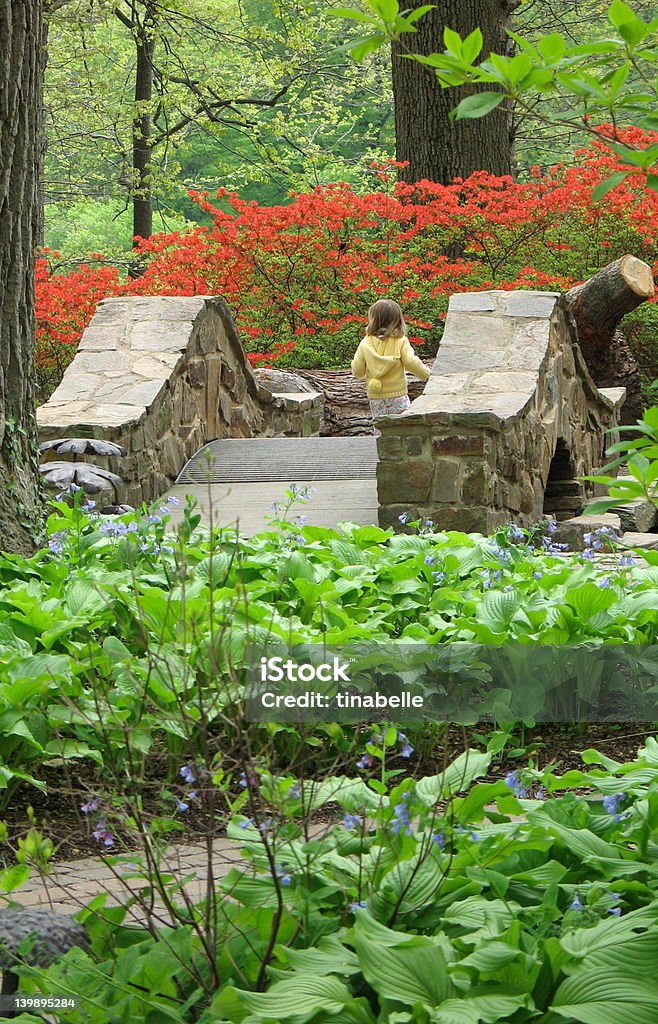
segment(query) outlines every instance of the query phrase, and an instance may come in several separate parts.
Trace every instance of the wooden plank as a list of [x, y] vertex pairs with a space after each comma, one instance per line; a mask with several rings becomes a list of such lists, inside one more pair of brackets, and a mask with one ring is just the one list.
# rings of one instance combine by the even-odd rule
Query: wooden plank
[[[181, 484], [174, 486], [162, 500], [169, 495], [175, 496], [181, 504], [171, 509], [172, 525], [180, 521], [187, 494], [197, 498], [203, 526], [237, 526], [241, 535], [250, 536], [270, 527], [273, 515], [272, 503], [286, 503], [287, 482], [275, 481], [264, 487], [262, 483], [220, 484]], [[300, 487], [309, 484], [317, 489], [308, 502], [297, 502], [289, 508], [287, 518], [294, 523], [297, 516], [306, 516], [310, 524], [334, 528], [341, 522], [354, 522], [360, 525], [377, 524], [378, 514], [376, 480], [317, 481], [303, 478], [298, 481]]]
[[211, 442], [203, 448], [187, 463], [177, 480], [178, 484], [209, 484], [283, 481], [287, 482], [345, 480], [374, 480], [376, 476], [377, 454], [375, 436], [356, 437], [332, 437], [225, 439]]

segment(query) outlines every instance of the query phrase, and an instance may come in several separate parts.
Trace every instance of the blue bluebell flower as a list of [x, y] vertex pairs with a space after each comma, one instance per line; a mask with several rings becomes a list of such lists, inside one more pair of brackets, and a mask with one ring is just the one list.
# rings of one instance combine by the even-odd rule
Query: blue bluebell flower
[[571, 904], [571, 909], [576, 911], [580, 911], [584, 909], [584, 906], [580, 899], [578, 894], [576, 893]]
[[446, 843], [446, 838], [442, 831], [436, 833], [431, 836], [431, 841], [441, 850], [445, 849]]
[[48, 542], [48, 546], [51, 552], [52, 553], [58, 555], [62, 554], [64, 547], [65, 532], [60, 532], [52, 534]]
[[625, 792], [622, 793], [605, 796], [602, 802], [604, 808], [606, 812], [617, 819], [619, 819], [618, 810], [619, 806], [624, 802], [627, 796]]
[[361, 816], [348, 813], [344, 813], [343, 824], [345, 830], [350, 831], [360, 828], [362, 821]]
[[404, 744], [400, 752], [400, 753], [403, 758], [409, 758], [414, 751], [414, 749], [404, 733], [398, 731], [397, 736], [398, 741]]
[[411, 835], [412, 831], [409, 808], [410, 793], [403, 794], [401, 802], [394, 806], [394, 815], [391, 822], [391, 830], [396, 835], [403, 831], [407, 835]]
[[514, 793], [519, 798], [523, 798], [527, 797], [527, 788], [522, 784], [517, 771], [510, 771], [505, 777], [504, 782]]
[[351, 903], [348, 905], [348, 909], [353, 912], [356, 912], [356, 910], [366, 908], [367, 904], [365, 900]]

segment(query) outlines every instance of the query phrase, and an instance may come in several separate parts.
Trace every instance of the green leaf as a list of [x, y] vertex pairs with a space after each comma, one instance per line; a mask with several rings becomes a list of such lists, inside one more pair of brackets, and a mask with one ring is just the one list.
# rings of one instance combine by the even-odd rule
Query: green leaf
[[347, 52], [351, 53], [355, 61], [359, 62], [369, 55], [382, 47], [387, 41], [387, 37], [382, 33], [378, 33], [367, 36], [354, 39], [347, 42], [336, 48], [334, 52], [339, 53], [343, 53]]
[[313, 973], [297, 975], [274, 984], [266, 992], [260, 993], [234, 990], [235, 994], [243, 1005], [253, 1014], [257, 1014], [260, 1019], [269, 1019], [279, 1021], [310, 1015], [323, 1010], [333, 1014], [339, 1012], [347, 1002], [353, 997], [346, 985], [337, 978], [317, 976]]
[[446, 799], [460, 791], [467, 790], [475, 779], [487, 773], [492, 757], [491, 753], [484, 753], [474, 749], [470, 749], [460, 755], [440, 774], [423, 778], [418, 781], [416, 789], [418, 797], [430, 806], [440, 799]]
[[608, 9], [607, 16], [609, 20], [615, 28], [619, 29], [624, 24], [638, 20], [636, 12], [623, 0], [614, 0]]
[[480, 29], [476, 27], [464, 40], [462, 46], [462, 58], [467, 64], [472, 64], [482, 51], [483, 47], [483, 35]]
[[506, 96], [501, 92], [481, 92], [468, 97], [461, 101], [456, 109], [455, 114], [455, 119], [473, 119], [483, 117], [502, 103]]
[[403, 11], [402, 13], [404, 20], [410, 23], [414, 23], [430, 11], [434, 9], [436, 5], [423, 5], [411, 11]]
[[628, 172], [617, 172], [607, 178], [594, 189], [592, 195], [593, 200], [597, 201], [601, 199], [625, 180], [628, 176]]
[[446, 26], [443, 32], [443, 39], [446, 51], [451, 54], [461, 59], [462, 55], [462, 40], [460, 34]]
[[398, 947], [387, 947], [367, 939], [360, 934], [358, 926], [361, 918], [368, 916], [358, 912], [356, 933], [353, 941], [364, 977], [375, 990], [380, 999], [387, 998], [410, 1007], [419, 1002], [427, 1006], [436, 1006], [454, 991], [448, 976], [446, 960], [440, 948], [428, 938], [420, 936]]
[[439, 1006], [432, 1014], [432, 1024], [490, 1024], [511, 1019], [516, 1012], [523, 1007], [533, 1007], [529, 996], [523, 995], [476, 994], [475, 990], [454, 999], [448, 1000]]
[[327, 12], [328, 17], [339, 18], [344, 18], [376, 26], [378, 25], [378, 21], [374, 18], [365, 14], [361, 11], [349, 8], [339, 7]]
[[562, 35], [558, 33], [552, 33], [542, 37], [537, 44], [537, 49], [546, 62], [549, 64], [556, 62], [563, 56], [566, 50], [566, 41]]
[[584, 1024], [656, 1024], [658, 1003], [658, 986], [654, 980], [631, 975], [626, 971], [598, 969], [591, 971], [584, 971], [566, 980], [558, 989], [551, 1009], [571, 1022], [576, 1021]]
[[5, 892], [11, 892], [23, 886], [28, 880], [30, 876], [30, 867], [26, 864], [17, 864], [10, 868], [0, 872], [0, 889]]
[[589, 579], [585, 584], [567, 591], [566, 596], [566, 601], [573, 608], [580, 619], [587, 622], [595, 616], [611, 607], [618, 598], [612, 589], [607, 590], [599, 587]]

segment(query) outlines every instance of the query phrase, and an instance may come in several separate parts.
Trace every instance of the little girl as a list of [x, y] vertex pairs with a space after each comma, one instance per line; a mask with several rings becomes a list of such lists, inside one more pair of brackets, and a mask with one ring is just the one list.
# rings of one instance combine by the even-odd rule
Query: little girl
[[[402, 311], [397, 303], [387, 298], [374, 303], [369, 309], [366, 335], [360, 343], [351, 364], [353, 375], [360, 379], [365, 378], [372, 417], [400, 414], [410, 407], [405, 369], [424, 381], [430, 379], [430, 371], [414, 353], [407, 336], [407, 330]], [[375, 436], [381, 433], [375, 429]]]

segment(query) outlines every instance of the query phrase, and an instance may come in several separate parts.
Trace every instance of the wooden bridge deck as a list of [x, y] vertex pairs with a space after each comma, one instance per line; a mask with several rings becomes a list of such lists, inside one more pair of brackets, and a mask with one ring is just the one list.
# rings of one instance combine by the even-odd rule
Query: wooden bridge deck
[[250, 536], [268, 527], [273, 514], [272, 503], [285, 504], [286, 492], [292, 483], [315, 488], [316, 492], [308, 502], [294, 504], [288, 516], [304, 515], [315, 525], [334, 527], [343, 520], [363, 524], [377, 523], [376, 465], [377, 461], [375, 437], [361, 437], [338, 437], [230, 439], [211, 442], [192, 458], [166, 496], [175, 496], [181, 504], [172, 508], [172, 520], [176, 523], [181, 517], [186, 495], [197, 497], [205, 525], [228, 526], [237, 524], [242, 535]]

